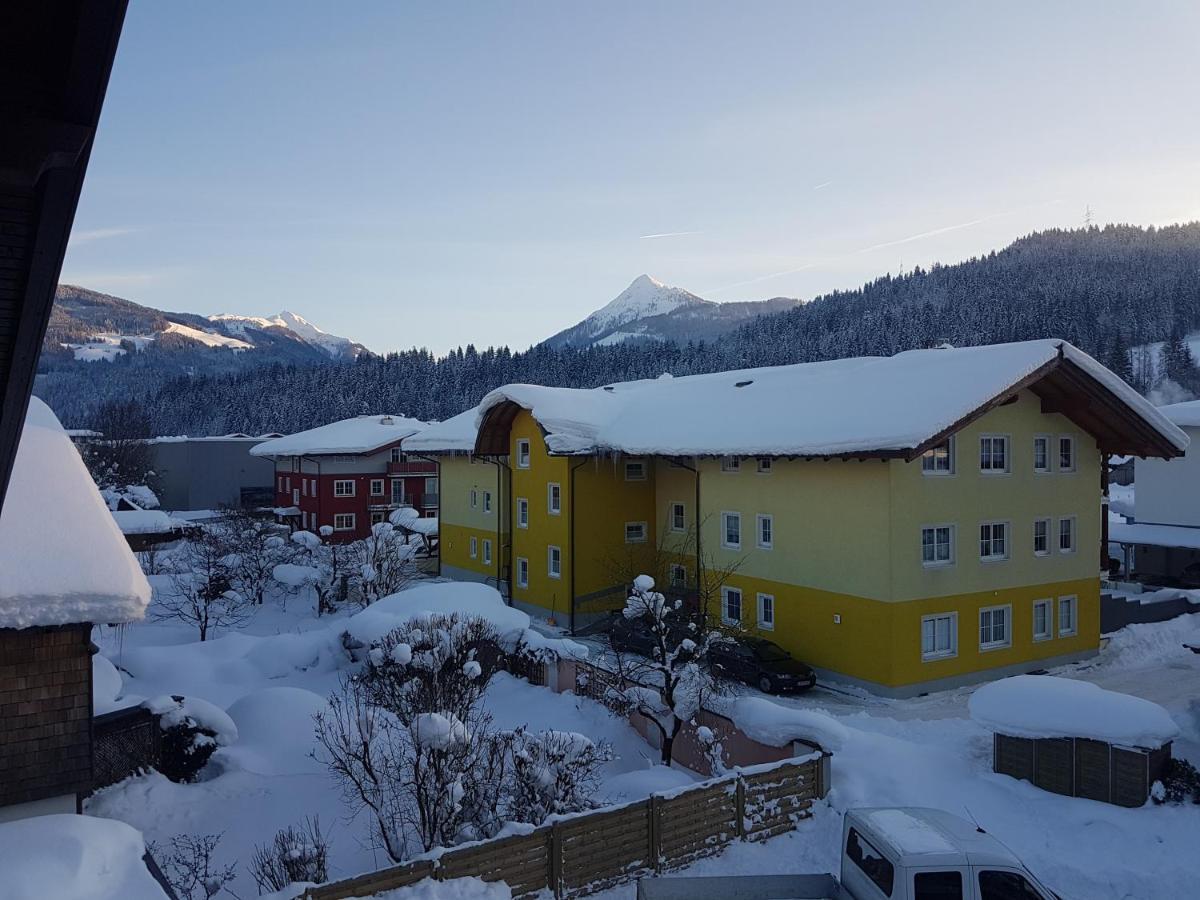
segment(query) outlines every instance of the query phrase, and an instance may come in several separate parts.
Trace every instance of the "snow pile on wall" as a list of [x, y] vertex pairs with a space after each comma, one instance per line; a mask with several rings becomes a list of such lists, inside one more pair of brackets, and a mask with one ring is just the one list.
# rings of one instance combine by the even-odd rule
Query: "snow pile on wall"
[[165, 900], [167, 895], [147, 870], [142, 858], [146, 850], [141, 833], [122, 822], [83, 815], [63, 815], [36, 817], [0, 824], [0, 876], [4, 885], [0, 891], [6, 900]]
[[1164, 708], [1147, 700], [1103, 689], [1092, 683], [1051, 676], [1019, 675], [981, 686], [969, 699], [970, 718], [990, 730], [1010, 736], [1033, 738], [1080, 737], [1122, 745], [1156, 748], [1174, 739], [1180, 730]]
[[797, 740], [812, 742], [829, 751], [839, 751], [849, 736], [847, 729], [830, 715], [819, 710], [787, 707], [759, 697], [745, 696], [733, 700], [722, 712], [732, 720], [739, 731], [752, 739], [768, 746], [783, 747]]
[[89, 622], [120, 623], [141, 619], [150, 597], [150, 587], [76, 449], [49, 408], [40, 399], [31, 398], [4, 507], [0, 517], [0, 627], [19, 628]]

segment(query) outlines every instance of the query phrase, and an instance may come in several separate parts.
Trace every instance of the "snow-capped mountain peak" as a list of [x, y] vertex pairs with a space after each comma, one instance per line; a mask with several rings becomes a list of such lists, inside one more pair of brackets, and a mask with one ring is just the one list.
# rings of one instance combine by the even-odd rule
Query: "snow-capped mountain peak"
[[275, 327], [286, 329], [307, 344], [320, 348], [334, 357], [346, 355], [355, 356], [364, 349], [362, 345], [347, 338], [331, 334], [321, 329], [301, 316], [286, 309], [274, 316], [265, 318], [227, 313], [209, 316], [209, 320], [222, 325], [226, 330], [244, 335], [247, 328], [260, 329]]
[[692, 305], [707, 305], [711, 303], [681, 288], [669, 286], [646, 274], [641, 274], [624, 291], [607, 304], [583, 320], [582, 325], [589, 323], [609, 327], [628, 323], [638, 319], [667, 314], [683, 306]]

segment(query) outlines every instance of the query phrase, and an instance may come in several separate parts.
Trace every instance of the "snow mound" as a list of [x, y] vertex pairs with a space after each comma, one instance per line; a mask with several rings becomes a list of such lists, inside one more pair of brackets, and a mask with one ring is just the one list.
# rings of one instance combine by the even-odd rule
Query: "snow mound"
[[222, 760], [231, 762], [239, 768], [262, 775], [288, 775], [324, 772], [324, 766], [309, 755], [314, 745], [314, 715], [327, 709], [327, 700], [312, 691], [291, 687], [269, 687], [244, 695], [227, 708], [227, 714], [234, 724], [238, 735], [237, 745], [220, 750]]
[[1156, 748], [1174, 739], [1180, 731], [1166, 710], [1157, 704], [1137, 697], [1105, 690], [1092, 683], [1051, 676], [1019, 675], [985, 685], [976, 691], [969, 700], [970, 715], [975, 722], [990, 730], [1011, 736], [1033, 738], [1080, 737], [1122, 745]]
[[163, 730], [185, 723], [190, 720], [200, 727], [213, 732], [218, 745], [225, 746], [233, 743], [238, 740], [238, 729], [232, 718], [223, 710], [206, 700], [195, 697], [186, 697], [181, 701], [177, 701], [171, 696], [165, 695], [144, 701], [143, 706], [160, 717], [160, 725]]
[[3, 881], [2, 894], [6, 900], [164, 900], [167, 896], [149, 873], [142, 858], [146, 850], [141, 833], [122, 822], [83, 815], [62, 814], [36, 817], [0, 824], [0, 871]]
[[375, 643], [395, 628], [413, 619], [425, 618], [437, 614], [443, 615], [478, 616], [489, 622], [504, 642], [515, 644], [530, 626], [529, 615], [505, 604], [500, 594], [493, 588], [482, 584], [466, 583], [437, 583], [417, 586], [383, 598], [349, 619], [345, 627], [352, 637], [366, 644]]
[[100, 715], [118, 709], [119, 705], [116, 701], [122, 690], [122, 677], [114, 665], [104, 656], [97, 654], [92, 657], [93, 687], [93, 715]]
[[848, 730], [833, 717], [819, 710], [787, 707], [759, 697], [747, 696], [735, 699], [724, 711], [739, 730], [752, 739], [769, 746], [783, 747], [797, 740], [812, 742], [829, 751], [839, 751], [850, 736]]
[[414, 885], [375, 895], [376, 900], [509, 900], [513, 895], [511, 889], [503, 882], [485, 882], [479, 878], [472, 877], [438, 881], [427, 879]]
[[681, 769], [659, 764], [616, 775], [606, 780], [599, 791], [608, 803], [617, 803], [641, 799], [655, 793], [671, 791], [692, 786], [697, 781], [694, 776]]

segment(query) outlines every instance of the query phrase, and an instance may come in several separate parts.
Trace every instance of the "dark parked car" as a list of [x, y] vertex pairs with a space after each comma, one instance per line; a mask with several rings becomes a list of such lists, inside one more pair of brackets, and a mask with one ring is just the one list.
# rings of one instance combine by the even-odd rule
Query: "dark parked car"
[[[656, 642], [650, 624], [645, 618], [629, 619], [619, 612], [612, 616], [607, 630], [612, 648], [619, 652], [630, 652], [651, 658]], [[668, 640], [670, 648], [676, 647], [687, 635], [684, 624], [672, 625]]]
[[805, 691], [813, 687], [816, 681], [815, 675], [810, 667], [794, 659], [779, 646], [765, 639], [749, 637], [713, 643], [708, 650], [709, 663], [718, 674], [747, 683], [769, 693], [795, 693]]

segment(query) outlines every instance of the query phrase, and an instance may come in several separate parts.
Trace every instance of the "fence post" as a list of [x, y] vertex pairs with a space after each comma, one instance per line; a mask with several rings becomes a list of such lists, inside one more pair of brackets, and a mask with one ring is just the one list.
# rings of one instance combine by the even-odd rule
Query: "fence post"
[[740, 772], [736, 775], [735, 798], [736, 833], [739, 839], [745, 839], [746, 835], [745, 822], [745, 783], [742, 775]]
[[555, 822], [551, 825], [550, 844], [550, 888], [556, 900], [563, 896], [563, 873], [562, 840], [559, 823]]
[[816, 762], [815, 767], [817, 774], [816, 792], [815, 793], [817, 799], [822, 799], [826, 797], [831, 789], [832, 773], [831, 768], [832, 753], [823, 750], [821, 753], [821, 758]]
[[649, 861], [656, 874], [661, 871], [661, 797], [653, 794], [649, 797], [647, 810], [648, 818], [648, 833], [649, 839], [648, 843]]

